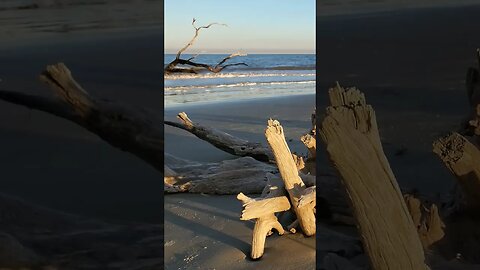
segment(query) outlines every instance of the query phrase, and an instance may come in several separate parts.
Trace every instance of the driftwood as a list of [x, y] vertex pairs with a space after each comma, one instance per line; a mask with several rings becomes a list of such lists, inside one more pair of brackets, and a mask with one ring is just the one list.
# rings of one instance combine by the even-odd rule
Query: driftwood
[[477, 211], [480, 209], [480, 200], [479, 196], [480, 192], [480, 167], [479, 163], [480, 159], [480, 152], [478, 148], [461, 135], [457, 133], [453, 133], [437, 140], [433, 145], [433, 151], [437, 154], [447, 167], [456, 177], [463, 193], [465, 199], [461, 206], [464, 210]]
[[[479, 265], [458, 264], [463, 262], [468, 263], [480, 263], [480, 254], [478, 250], [480, 247], [480, 218], [479, 214], [480, 208], [480, 200], [478, 196], [480, 189], [480, 169], [479, 165], [480, 157], [479, 143], [480, 133], [480, 81], [479, 70], [476, 68], [469, 68], [467, 72], [466, 86], [470, 109], [470, 113], [458, 134], [454, 132], [436, 140], [433, 144], [433, 151], [456, 178], [454, 196], [455, 200], [452, 209], [451, 217], [445, 220], [446, 226], [445, 238], [438, 243], [434, 245], [439, 254], [448, 259], [457, 258], [456, 260], [449, 262], [450, 269], [473, 269], [480, 267]], [[480, 50], [477, 49], [477, 60], [480, 65]]]
[[[241, 193], [236, 198], [243, 202], [243, 210], [240, 220], [256, 219], [253, 235], [251, 257], [253, 259], [258, 259], [263, 255], [266, 236], [270, 235], [272, 229], [275, 229], [281, 234], [285, 233], [283, 227], [280, 223], [275, 215], [278, 212], [282, 212], [288, 210], [292, 207], [297, 218], [286, 228], [292, 233], [296, 233], [296, 227], [300, 226], [304, 234], [308, 236], [314, 235], [316, 231], [315, 216], [316, 202], [315, 181], [315, 176], [310, 174], [306, 175], [299, 172], [298, 160], [296, 155], [292, 155], [289, 149], [284, 136], [282, 127], [278, 121], [274, 120], [269, 120], [268, 125], [265, 131], [265, 135], [274, 156], [281, 178], [274, 175], [270, 175], [268, 183], [259, 198], [253, 199]], [[301, 177], [302, 175], [307, 183], [314, 186], [307, 188]], [[285, 196], [283, 196], [288, 193], [290, 200]]]
[[327, 109], [326, 116], [321, 125], [321, 136], [326, 144], [327, 151], [339, 173], [350, 199], [354, 216], [357, 222], [365, 250], [369, 257], [373, 269], [429, 269], [425, 262], [423, 248], [399, 187], [383, 151], [379, 135], [374, 111], [371, 106], [367, 105], [363, 93], [356, 89], [344, 89], [338, 85], [329, 91], [331, 105]]
[[62, 63], [47, 66], [46, 70], [41, 74], [40, 79], [51, 87], [54, 93], [60, 99], [56, 99], [10, 91], [0, 90], [0, 99], [52, 114], [74, 122], [97, 135], [116, 148], [132, 153], [163, 173], [163, 130], [155, 124], [156, 117], [154, 115], [138, 109], [131, 109], [124, 105], [101, 99], [97, 99], [90, 95], [73, 79], [70, 70]]
[[268, 162], [274, 160], [271, 152], [268, 148], [263, 146], [259, 143], [254, 143], [231, 135], [225, 132], [193, 122], [184, 111], [176, 115], [182, 122], [182, 124], [169, 121], [164, 121], [165, 124], [185, 130], [193, 134], [199, 138], [208, 142], [214, 146], [233, 155], [240, 156], [249, 156], [261, 161]]
[[432, 244], [442, 239], [445, 235], [444, 231], [445, 225], [439, 216], [439, 212], [437, 207], [434, 203], [428, 208], [422, 204], [420, 200], [411, 195], [405, 195], [404, 197], [409, 211], [415, 226], [417, 229], [418, 234], [424, 248], [424, 249], [428, 249]]
[[[213, 66], [207, 64], [194, 62], [192, 61], [197, 55], [193, 56], [188, 59], [182, 59], [181, 54], [194, 44], [201, 30], [209, 28], [215, 25], [226, 26], [226, 24], [215, 23], [211, 23], [205, 26], [201, 26], [199, 27], [195, 26], [195, 17], [192, 21], [192, 25], [195, 30], [195, 33], [192, 39], [182, 48], [178, 51], [174, 60], [167, 65], [164, 69], [165, 74], [174, 73], [197, 73], [201, 70], [207, 70], [214, 73], [217, 73], [230, 66], [239, 66], [237, 65], [249, 66], [243, 62], [231, 64], [223, 64], [227, 61], [232, 58], [239, 56], [245, 56], [245, 54], [238, 53], [234, 53], [224, 58], [217, 64]], [[190, 66], [190, 68], [182, 68], [176, 67], [179, 65]]]
[[190, 161], [176, 158], [170, 155], [166, 154], [165, 159], [165, 163], [170, 174], [164, 174], [165, 193], [185, 192], [213, 194], [237, 194], [241, 192], [249, 194], [261, 193], [266, 186], [269, 174], [278, 173], [278, 169], [272, 165], [258, 161], [250, 157], [244, 157], [236, 159], [219, 162], [209, 163], [203, 163]]
[[477, 164], [480, 159], [479, 143], [480, 129], [480, 49], [476, 49], [476, 57], [479, 68], [470, 67], [467, 71], [466, 82], [467, 96], [470, 108], [470, 114], [458, 133], [454, 132], [436, 140], [433, 144], [433, 152], [437, 154], [446, 166], [458, 180], [456, 192], [461, 194], [456, 198], [461, 200], [457, 211], [478, 211], [480, 206], [480, 200], [478, 197], [480, 190], [480, 168]]
[[316, 170], [316, 108], [311, 116], [312, 128], [308, 133], [304, 135], [300, 138], [308, 150], [308, 154], [305, 160], [301, 157], [294, 156], [294, 159], [298, 167], [302, 173], [309, 174], [317, 175]]
[[279, 235], [285, 234], [282, 226], [275, 215], [275, 213], [290, 210], [290, 204], [288, 199], [285, 195], [285, 192], [283, 182], [278, 177], [271, 177], [260, 197], [253, 199], [241, 193], [238, 194], [237, 199], [243, 202], [243, 210], [240, 219], [245, 220], [255, 219], [255, 225], [252, 240], [251, 259], [258, 259], [263, 256], [266, 237], [272, 234], [272, 229], [278, 230]]
[[275, 159], [286, 189], [292, 203], [292, 207], [299, 221], [299, 224], [304, 234], [310, 236], [315, 234], [315, 218], [314, 209], [315, 205], [311, 203], [299, 206], [299, 202], [301, 197], [306, 194], [306, 187], [298, 173], [296, 164], [289, 149], [284, 136], [283, 129], [279, 122], [275, 120], [269, 120], [267, 128], [265, 131], [265, 135], [271, 149], [275, 157]]

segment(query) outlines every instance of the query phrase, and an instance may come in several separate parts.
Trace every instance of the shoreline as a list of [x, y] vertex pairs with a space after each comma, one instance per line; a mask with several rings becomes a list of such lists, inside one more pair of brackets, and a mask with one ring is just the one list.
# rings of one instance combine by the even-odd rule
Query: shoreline
[[305, 96], [315, 96], [315, 94], [308, 93], [296, 94], [292, 94], [288, 93], [290, 94], [285, 94], [273, 96], [262, 96], [258, 97], [254, 96], [246, 97], [239, 98], [235, 100], [226, 100], [203, 101], [184, 103], [177, 103], [165, 106], [165, 113], [183, 108], [188, 109], [201, 109], [201, 107], [210, 106], [216, 107], [217, 106], [235, 105], [248, 102], [252, 103], [260, 103], [267, 102], [272, 99], [280, 99], [295, 98]]

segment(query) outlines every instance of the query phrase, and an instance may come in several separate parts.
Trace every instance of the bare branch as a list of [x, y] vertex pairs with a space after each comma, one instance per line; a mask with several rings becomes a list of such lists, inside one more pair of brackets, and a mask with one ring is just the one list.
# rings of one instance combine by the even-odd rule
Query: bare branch
[[226, 57], [215, 66], [216, 69], [218, 67], [227, 61], [228, 60], [234, 57], [239, 56], [245, 56], [248, 54], [245, 54], [237, 52], [238, 53], [234, 53]]
[[192, 26], [194, 27], [195, 31], [195, 33], [193, 37], [187, 45], [180, 49], [177, 53], [176, 58], [177, 60], [180, 59], [181, 54], [191, 46], [192, 46], [198, 36], [201, 29], [205, 29], [209, 28], [214, 25], [228, 26], [226, 24], [216, 23], [211, 23], [205, 26], [196, 27], [195, 24], [196, 20], [194, 17], [192, 21]]
[[199, 54], [196, 54], [193, 56], [186, 60], [189, 61], [190, 61], [197, 57]]
[[[180, 55], [193, 45], [199, 35], [200, 30], [209, 28], [214, 25], [228, 26], [226, 24], [218, 23], [214, 22], [204, 26], [199, 27], [195, 26], [196, 19], [194, 17], [191, 24], [195, 30], [195, 34], [188, 44], [187, 44], [177, 52], [176, 57], [173, 61], [168, 64], [164, 69], [165, 73], [197, 73], [198, 69], [194, 69], [196, 68], [202, 68], [214, 73], [218, 73], [227, 67], [234, 66], [240, 66], [238, 65], [249, 66], [244, 62], [225, 65], [222, 66], [226, 61], [234, 57], [239, 56], [244, 56], [247, 54], [238, 53], [234, 53], [228, 56], [223, 59], [217, 64], [215, 66], [211, 66], [207, 64], [192, 62], [192, 60], [196, 58], [198, 54], [191, 57], [187, 59], [182, 59]], [[194, 68], [177, 68], [177, 65], [185, 65], [190, 66]]]

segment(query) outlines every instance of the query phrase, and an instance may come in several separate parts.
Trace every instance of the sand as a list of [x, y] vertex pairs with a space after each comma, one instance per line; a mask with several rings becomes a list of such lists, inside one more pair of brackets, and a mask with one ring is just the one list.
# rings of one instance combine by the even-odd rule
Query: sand
[[[0, 161], [2, 172], [1, 190], [58, 210], [102, 217], [160, 222], [162, 215], [156, 211], [161, 202], [161, 198], [155, 190], [160, 187], [159, 179], [161, 175], [148, 165], [129, 154], [112, 147], [84, 129], [63, 119], [0, 101]], [[50, 90], [37, 80], [37, 76], [47, 64], [62, 61], [71, 69], [74, 75], [87, 91], [95, 95], [155, 110], [161, 115], [163, 98], [160, 88], [158, 65], [154, 58], [161, 55], [156, 46], [160, 41], [160, 36], [151, 31], [144, 31], [142, 36], [138, 31], [122, 37], [115, 35], [81, 42], [77, 40], [69, 42], [62, 40], [56, 43], [54, 39], [51, 45], [33, 45], [18, 49], [8, 48], [0, 50], [0, 57], [3, 64], [0, 68], [0, 88], [43, 95], [51, 95]], [[137, 50], [141, 50], [145, 54], [139, 54]]]
[[[114, 148], [84, 129], [63, 119], [0, 101], [0, 185], [2, 204], [9, 202], [10, 207], [1, 209], [2, 215], [16, 218], [12, 220], [3, 218], [0, 226], [1, 240], [0, 251], [2, 255], [13, 247], [28, 258], [21, 266], [30, 266], [34, 263], [54, 266], [58, 269], [160, 269], [163, 265], [163, 255], [160, 251], [163, 244], [163, 199], [160, 173], [147, 164], [130, 154]], [[94, 95], [149, 109], [162, 115], [163, 94], [161, 90], [161, 52], [161, 26], [154, 29], [146, 28], [126, 29], [120, 32], [107, 30], [84, 32], [78, 35], [42, 35], [26, 42], [22, 38], [0, 44], [0, 89], [52, 96], [51, 91], [36, 78], [48, 63], [65, 62], [75, 77], [87, 91]], [[45, 211], [44, 207], [55, 209], [54, 214], [46, 216]], [[9, 265], [4, 256], [0, 261], [0, 268]], [[58, 224], [64, 224], [65, 214], [69, 225], [59, 229]], [[91, 220], [90, 226], [83, 226], [84, 220]], [[24, 255], [29, 249], [36, 256]], [[15, 198], [22, 198], [26, 203], [18, 203]]]
[[[242, 209], [241, 204], [233, 195], [224, 195], [174, 194], [165, 196], [165, 269], [280, 269], [313, 269], [315, 264], [315, 237], [307, 238], [300, 234], [290, 234], [286, 236], [272, 236], [268, 238], [264, 257], [259, 261], [250, 261], [249, 256], [253, 226], [252, 222], [240, 221], [239, 217]], [[298, 138], [310, 128], [310, 115], [315, 105], [315, 95], [301, 95], [285, 97], [267, 98], [221, 103], [182, 106], [166, 109], [165, 120], [175, 120], [175, 114], [184, 110], [193, 121], [221, 129], [233, 135], [253, 141], [266, 143], [263, 133], [266, 126], [266, 120], [271, 117], [280, 121], [284, 128], [291, 150], [305, 153], [306, 149]], [[200, 161], [218, 161], [235, 158], [188, 133], [171, 127], [165, 127], [165, 152], [179, 157]], [[289, 256], [288, 248], [294, 248], [298, 256]]]

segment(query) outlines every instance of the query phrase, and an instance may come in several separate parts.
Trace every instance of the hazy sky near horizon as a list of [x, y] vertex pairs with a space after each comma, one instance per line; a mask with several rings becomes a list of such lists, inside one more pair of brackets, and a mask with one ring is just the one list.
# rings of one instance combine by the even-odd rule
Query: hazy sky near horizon
[[240, 1], [230, 0], [165, 0], [164, 17], [165, 53], [175, 53], [189, 42], [195, 32], [191, 24], [193, 18], [197, 19], [196, 26], [200, 26], [215, 22], [227, 24], [228, 26], [215, 25], [207, 29], [202, 29], [194, 45], [188, 49], [185, 53], [231, 53], [239, 51], [246, 53], [315, 53], [315, 0], [244, 0]]

